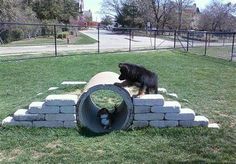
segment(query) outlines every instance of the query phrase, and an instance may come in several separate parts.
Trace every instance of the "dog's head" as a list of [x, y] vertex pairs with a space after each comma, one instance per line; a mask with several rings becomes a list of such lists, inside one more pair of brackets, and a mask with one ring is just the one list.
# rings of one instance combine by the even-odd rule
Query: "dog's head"
[[101, 108], [97, 113], [97, 117], [100, 117], [102, 115], [108, 115], [109, 113], [108, 109], [104, 108]]
[[97, 114], [97, 118], [98, 116], [100, 120], [100, 122], [104, 127], [105, 125], [104, 129], [106, 129], [108, 125], [109, 125], [111, 120], [110, 119], [110, 115], [111, 115], [108, 110], [109, 109], [103, 108], [99, 110]]
[[129, 68], [127, 64], [123, 63], [119, 63], [120, 73], [121, 73], [119, 77], [119, 80], [123, 80], [127, 79], [129, 71]]

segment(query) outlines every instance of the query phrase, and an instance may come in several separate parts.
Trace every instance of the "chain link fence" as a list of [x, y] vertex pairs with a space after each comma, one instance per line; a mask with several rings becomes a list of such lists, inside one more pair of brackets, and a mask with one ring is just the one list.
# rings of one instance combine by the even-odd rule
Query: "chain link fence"
[[218, 32], [196, 31], [157, 30], [133, 28], [124, 28], [104, 27], [100, 26], [91, 28], [84, 26], [62, 25], [27, 24], [15, 23], [0, 23], [0, 61], [26, 59], [30, 58], [49, 57], [69, 55], [95, 53], [120, 52], [139, 51], [144, 50], [175, 49], [200, 55], [205, 55], [232, 61], [236, 59], [235, 32]]

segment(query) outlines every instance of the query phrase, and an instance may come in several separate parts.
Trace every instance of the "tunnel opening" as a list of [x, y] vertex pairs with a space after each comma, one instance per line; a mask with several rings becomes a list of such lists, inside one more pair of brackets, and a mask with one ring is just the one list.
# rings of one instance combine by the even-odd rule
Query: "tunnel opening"
[[[119, 130], [128, 129], [130, 126], [132, 122], [133, 118], [133, 106], [131, 98], [128, 92], [123, 88], [110, 84], [106, 84], [104, 85], [96, 85], [90, 88], [85, 92], [81, 95], [80, 99], [77, 106], [77, 122], [83, 126], [87, 127], [90, 130], [96, 133], [105, 133], [110, 132], [115, 130]], [[98, 111], [102, 108], [106, 108], [112, 113], [113, 117], [112, 123], [110, 128], [108, 129], [104, 129], [104, 128], [101, 124], [100, 119], [97, 115]], [[115, 110], [115, 105], [117, 108], [116, 112]]]

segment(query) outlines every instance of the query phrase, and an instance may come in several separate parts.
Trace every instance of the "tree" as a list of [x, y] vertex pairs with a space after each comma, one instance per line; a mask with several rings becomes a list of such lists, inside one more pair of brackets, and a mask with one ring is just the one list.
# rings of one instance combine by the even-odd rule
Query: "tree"
[[120, 24], [124, 27], [140, 27], [144, 25], [144, 23], [142, 19], [141, 18], [141, 14], [137, 6], [134, 2], [134, 0], [104, 0], [102, 5], [102, 9], [103, 9], [102, 13], [110, 16], [114, 18], [116, 22]]
[[140, 19], [141, 17], [143, 24], [144, 22], [144, 26], [148, 23], [146, 22], [150, 22], [153, 25], [155, 25], [155, 20], [152, 8], [151, 0], [144, 0], [146, 1], [140, 0], [133, 0], [133, 2], [132, 2], [136, 7], [138, 10], [140, 14]]
[[177, 12], [178, 27], [177, 28], [178, 30], [182, 29], [183, 19], [183, 13], [185, 9], [193, 3], [193, 0], [175, 0], [175, 1]]
[[142, 27], [144, 24], [143, 20], [141, 19], [141, 15], [137, 7], [132, 3], [125, 3], [127, 4], [123, 4], [123, 6], [120, 12], [115, 18], [116, 18], [116, 22], [122, 25], [122, 26], [129, 27]]
[[191, 24], [194, 19], [195, 13], [197, 13], [197, 9], [196, 5], [192, 5], [194, 0], [144, 0], [146, 1], [140, 0], [104, 0], [103, 7], [104, 10], [109, 13], [116, 17], [118, 22], [121, 22], [129, 27], [132, 20], [132, 12], [135, 17], [134, 21], [136, 27], [144, 27], [147, 22], [151, 23], [153, 27], [165, 29], [165, 28], [172, 29], [191, 29]]
[[174, 7], [173, 2], [172, 4], [171, 0], [151, 0], [151, 4], [152, 8], [155, 18], [155, 21], [156, 27], [158, 30], [160, 26], [164, 29], [167, 22], [170, 16], [170, 14]]
[[32, 20], [33, 22], [37, 22], [37, 19], [34, 13], [28, 6], [24, 5], [23, 0], [17, 0], [19, 1], [11, 0], [7, 0], [9, 1], [4, 0], [0, 0], [0, 21], [3, 22], [21, 22], [23, 23], [28, 21], [28, 19]]
[[235, 30], [236, 26], [235, 25], [236, 4], [229, 3], [225, 4], [218, 0], [213, 0], [210, 5], [207, 6], [205, 10], [204, 9], [200, 18], [199, 25], [199, 29], [203, 30], [218, 31], [230, 31]]
[[[26, 23], [30, 22], [31, 23], [36, 23], [39, 21], [36, 17], [35, 13], [32, 10], [28, 5], [24, 3], [23, 4], [24, 0], [17, 0], [19, 1], [11, 0], [7, 0], [9, 1], [4, 0], [0, 0], [0, 21], [3, 22], [15, 22]], [[38, 28], [35, 26], [17, 26], [6, 24], [2, 24], [0, 27], [0, 43], [7, 43], [16, 40], [18, 40], [27, 36], [34, 35], [32, 34], [36, 33]]]
[[108, 15], [114, 18], [121, 13], [122, 8], [126, 0], [103, 0], [102, 5], [102, 9], [101, 13], [105, 15]]
[[113, 22], [113, 18], [111, 16], [107, 15], [106, 15], [102, 18], [101, 23], [101, 24], [105, 25], [108, 26], [106, 25], [111, 25]]
[[75, 17], [78, 15], [79, 8], [79, 4], [74, 0], [36, 0], [29, 4], [31, 5], [34, 12], [36, 12], [37, 16], [40, 20], [57, 20], [58, 22], [69, 23], [70, 16]]

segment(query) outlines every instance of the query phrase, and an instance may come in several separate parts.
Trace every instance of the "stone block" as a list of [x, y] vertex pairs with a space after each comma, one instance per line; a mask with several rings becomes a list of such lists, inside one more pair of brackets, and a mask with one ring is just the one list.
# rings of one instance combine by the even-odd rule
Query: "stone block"
[[151, 127], [159, 128], [170, 127], [177, 127], [178, 125], [178, 121], [170, 121], [166, 120], [163, 120], [159, 121], [150, 121], [150, 123], [149, 123]]
[[193, 120], [179, 121], [179, 125], [185, 127], [201, 126], [208, 126], [209, 121], [206, 117], [202, 116], [195, 116], [195, 119]]
[[135, 114], [134, 116], [134, 120], [140, 121], [144, 121], [157, 120], [163, 120], [164, 118], [164, 114], [160, 113], [146, 113], [144, 114]]
[[49, 106], [44, 103], [46, 102], [32, 102], [29, 106], [28, 113], [34, 114], [39, 113], [45, 114], [50, 113], [59, 113], [60, 109], [59, 111], [59, 106]]
[[180, 113], [181, 106], [179, 102], [175, 101], [165, 101], [163, 106], [152, 106], [151, 108], [151, 112], [158, 113]]
[[51, 87], [47, 90], [50, 91], [57, 90], [59, 87]]
[[175, 93], [167, 93], [167, 95], [173, 98], [174, 98], [178, 99], [178, 95]]
[[50, 121], [70, 121], [68, 120], [72, 121], [76, 120], [76, 115], [74, 114], [46, 114], [45, 116], [45, 120]]
[[56, 127], [63, 127], [63, 121], [33, 121], [33, 127], [47, 127], [51, 128]]
[[30, 121], [18, 121], [14, 120], [14, 118], [10, 116], [2, 120], [2, 125], [5, 126], [19, 126], [32, 127], [32, 122]]
[[148, 121], [133, 121], [132, 127], [135, 128], [140, 128], [147, 127], [149, 125]]
[[45, 104], [49, 106], [73, 106], [77, 104], [78, 100], [78, 96], [76, 95], [51, 95], [47, 96], [45, 100]]
[[76, 113], [76, 106], [60, 106], [60, 113], [74, 114]]
[[33, 121], [40, 120], [44, 120], [45, 116], [44, 118], [44, 114], [30, 114], [27, 109], [20, 109], [16, 111], [13, 116], [14, 116], [14, 120], [19, 121]]
[[73, 128], [77, 127], [77, 122], [75, 121], [64, 121], [64, 127], [67, 128]]
[[150, 113], [151, 107], [149, 106], [134, 106], [134, 113]]
[[163, 106], [164, 104], [164, 97], [162, 95], [158, 94], [148, 94], [144, 95], [139, 96], [141, 97], [133, 98], [133, 104], [135, 105], [150, 106], [155, 106], [153, 105], [159, 106]]
[[165, 119], [168, 120], [175, 120], [177, 121], [180, 120], [178, 121], [183, 120], [194, 120], [195, 116], [195, 112], [191, 109], [187, 108], [182, 108], [181, 110], [180, 108], [180, 113], [166, 113], [165, 115]]
[[216, 123], [210, 123], [212, 124], [208, 124], [208, 128], [220, 129], [220, 126]]
[[168, 91], [164, 88], [158, 88], [158, 93], [162, 93], [166, 94], [167, 92]]
[[64, 81], [60, 84], [63, 85], [84, 85], [88, 83], [84, 81], [83, 81]]

